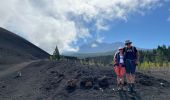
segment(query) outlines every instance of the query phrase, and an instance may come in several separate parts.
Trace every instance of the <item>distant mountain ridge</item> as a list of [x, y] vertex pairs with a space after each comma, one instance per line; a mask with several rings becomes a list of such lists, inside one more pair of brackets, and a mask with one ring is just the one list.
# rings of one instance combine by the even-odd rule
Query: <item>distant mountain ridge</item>
[[122, 42], [106, 43], [103, 42], [101, 43], [95, 41], [93, 42], [81, 45], [79, 48], [79, 51], [75, 53], [76, 52], [73, 52], [65, 53], [65, 55], [78, 57], [80, 58], [91, 57], [98, 56], [113, 55], [116, 50], [121, 46], [124, 46], [124, 43]]
[[[105, 42], [101, 43], [95, 41], [93, 42], [81, 45], [79, 48], [79, 51], [77, 52], [72, 52], [64, 53], [64, 55], [77, 57], [82, 58], [90, 57], [103, 56], [112, 55], [117, 51], [119, 47], [124, 47], [124, 43], [122, 42], [106, 43]], [[149, 50], [151, 49], [146, 49], [137, 47], [138, 50]]]
[[103, 43], [105, 42], [100, 43], [95, 41], [96, 42], [92, 42], [87, 44], [81, 45], [79, 50], [78, 53], [94, 53], [105, 52], [117, 50], [117, 48], [124, 45], [125, 44], [121, 42], [109, 43]]

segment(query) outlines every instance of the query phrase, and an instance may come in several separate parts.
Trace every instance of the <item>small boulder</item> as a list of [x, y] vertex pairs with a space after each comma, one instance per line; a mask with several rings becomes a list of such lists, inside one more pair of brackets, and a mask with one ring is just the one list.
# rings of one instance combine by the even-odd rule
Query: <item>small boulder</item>
[[164, 83], [161, 82], [160, 85], [164, 87], [165, 87]]
[[94, 84], [93, 79], [94, 78], [88, 77], [84, 77], [86, 78], [82, 78], [80, 82], [80, 87], [84, 89], [88, 89], [92, 88]]
[[107, 77], [105, 76], [102, 77], [98, 79], [98, 83], [101, 88], [105, 88], [109, 87], [109, 82]]
[[88, 81], [85, 83], [85, 87], [92, 87], [93, 85], [94, 84], [90, 81]]
[[67, 81], [66, 85], [66, 89], [69, 91], [74, 91], [76, 89], [77, 85], [77, 79], [71, 79]]
[[6, 88], [7, 87], [3, 85], [2, 88]]
[[22, 75], [20, 71], [18, 71], [16, 76], [13, 78], [18, 78], [22, 77]]

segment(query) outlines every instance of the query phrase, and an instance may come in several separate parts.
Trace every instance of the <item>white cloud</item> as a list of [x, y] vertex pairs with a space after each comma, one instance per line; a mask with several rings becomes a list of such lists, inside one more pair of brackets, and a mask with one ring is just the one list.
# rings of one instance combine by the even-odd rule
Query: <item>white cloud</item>
[[8, 29], [24, 37], [38, 46], [50, 53], [51, 54], [57, 44], [61, 52], [68, 51], [78, 51], [79, 48], [71, 45], [76, 43], [81, 38], [85, 40], [91, 36], [90, 30], [92, 29], [85, 25], [92, 22], [97, 31], [106, 30], [110, 29], [106, 22], [107, 21], [122, 20], [127, 21], [129, 13], [139, 13], [144, 12], [144, 10], [150, 9], [155, 7], [160, 0], [3, 0], [0, 4], [0, 26]]
[[[167, 19], [167, 21], [169, 21], [170, 23], [170, 15]], [[170, 13], [170, 8], [168, 10]], [[168, 1], [167, 0], [167, 2], [168, 2]]]
[[167, 20], [168, 21], [170, 21], [170, 15]]
[[94, 43], [90, 46], [93, 48], [96, 48], [98, 45]]
[[101, 43], [102, 43], [105, 38], [101, 36], [100, 37], [98, 32], [97, 35], [96, 42]]

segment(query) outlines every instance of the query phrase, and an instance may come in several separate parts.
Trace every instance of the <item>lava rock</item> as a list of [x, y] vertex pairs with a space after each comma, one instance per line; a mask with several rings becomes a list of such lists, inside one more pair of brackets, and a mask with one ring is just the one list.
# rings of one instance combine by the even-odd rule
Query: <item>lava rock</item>
[[91, 89], [93, 87], [94, 83], [93, 78], [91, 77], [85, 77], [81, 79], [80, 83], [80, 87], [84, 89]]
[[99, 86], [98, 85], [94, 85], [93, 89], [95, 90], [99, 90]]
[[75, 89], [77, 85], [77, 79], [70, 79], [72, 80], [68, 80], [66, 86], [67, 90]]
[[141, 79], [140, 81], [139, 79], [139, 83], [145, 86], [152, 86], [154, 84], [149, 80], [145, 80]]
[[109, 87], [109, 81], [107, 77], [105, 76], [103, 77], [98, 79], [98, 83], [101, 88], [105, 88]]

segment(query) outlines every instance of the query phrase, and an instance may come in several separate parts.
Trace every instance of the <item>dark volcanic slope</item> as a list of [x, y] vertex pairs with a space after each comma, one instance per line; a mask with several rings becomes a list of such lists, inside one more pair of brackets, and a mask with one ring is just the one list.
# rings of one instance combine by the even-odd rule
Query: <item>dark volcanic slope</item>
[[0, 28], [0, 64], [5, 64], [21, 62], [25, 60], [36, 59], [45, 58], [49, 57], [49, 54], [44, 51], [33, 44], [29, 42], [23, 38], [17, 35], [2, 28]]
[[[145, 75], [141, 73], [137, 73], [137, 87], [136, 85], [137, 92], [136, 94], [130, 95], [126, 92], [118, 92], [111, 90], [116, 87], [116, 78], [112, 68], [112, 66], [108, 66], [104, 67], [100, 66], [94, 66], [83, 65], [78, 62], [72, 61], [74, 60], [66, 61], [58, 61], [52, 62], [54, 61], [41, 60], [28, 65], [28, 66], [20, 70], [22, 74], [22, 77], [16, 78], [16, 73], [12, 73], [2, 78], [0, 78], [0, 100], [169, 100], [170, 96], [170, 83], [167, 81], [149, 76]], [[86, 77], [99, 78], [101, 77], [104, 76], [108, 77], [109, 81], [109, 87], [101, 89], [97, 89], [93, 88], [87, 89], [80, 88], [80, 82], [82, 78]], [[68, 92], [65, 87], [66, 84], [68, 80], [74, 78], [78, 79], [76, 91]], [[98, 82], [94, 80], [96, 86], [97, 86]]]

